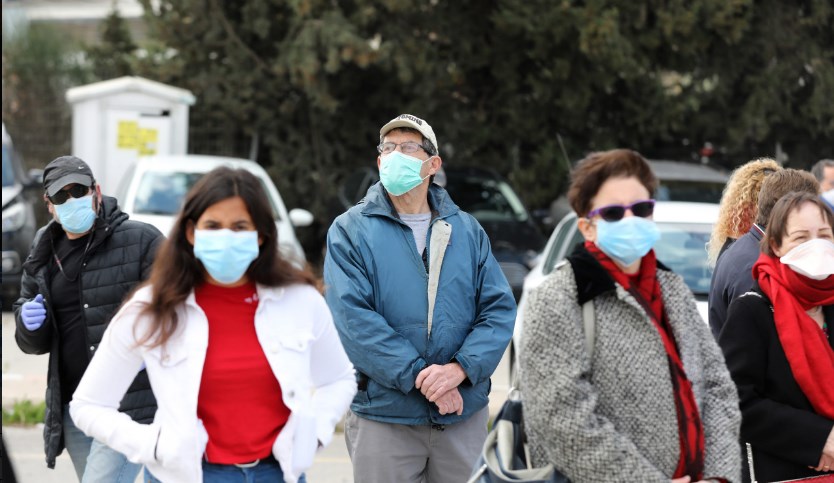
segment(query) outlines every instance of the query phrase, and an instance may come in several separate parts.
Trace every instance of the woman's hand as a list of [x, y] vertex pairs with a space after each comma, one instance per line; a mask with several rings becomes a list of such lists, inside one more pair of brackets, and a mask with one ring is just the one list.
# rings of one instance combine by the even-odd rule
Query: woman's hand
[[812, 469], [817, 471], [828, 472], [834, 470], [834, 428], [833, 428], [827, 439], [818, 465]]

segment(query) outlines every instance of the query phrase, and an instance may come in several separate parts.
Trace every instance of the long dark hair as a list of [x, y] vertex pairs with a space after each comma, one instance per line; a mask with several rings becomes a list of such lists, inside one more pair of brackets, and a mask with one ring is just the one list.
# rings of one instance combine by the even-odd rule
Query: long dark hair
[[176, 310], [185, 300], [194, 288], [206, 280], [202, 265], [194, 255], [193, 248], [186, 236], [189, 229], [195, 227], [198, 220], [209, 207], [228, 198], [239, 196], [244, 202], [263, 242], [258, 255], [246, 271], [249, 280], [267, 286], [277, 287], [297, 283], [315, 285], [315, 280], [311, 273], [296, 268], [280, 255], [278, 247], [278, 234], [269, 200], [259, 179], [247, 170], [219, 167], [205, 174], [191, 189], [186, 196], [184, 204], [170, 232], [169, 237], [162, 245], [154, 262], [149, 282], [152, 292], [151, 301], [142, 309], [141, 314], [151, 316], [150, 328], [139, 340], [140, 345], [147, 344], [151, 347], [164, 345], [177, 329], [178, 321]]

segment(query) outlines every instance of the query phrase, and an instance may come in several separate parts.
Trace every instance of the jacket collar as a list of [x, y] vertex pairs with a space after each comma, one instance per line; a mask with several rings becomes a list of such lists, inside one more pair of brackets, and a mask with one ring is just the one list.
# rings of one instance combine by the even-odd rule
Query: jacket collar
[[748, 232], [749, 233], [758, 241], [761, 241], [762, 238], [766, 227], [760, 226], [754, 223], [750, 228]]
[[[399, 218], [387, 192], [379, 181], [369, 188], [365, 198], [358, 203], [365, 205], [360, 209], [362, 214], [368, 216], [384, 216], [398, 220]], [[430, 183], [428, 193], [428, 202], [431, 209], [437, 218], [445, 218], [454, 214], [460, 211], [459, 207], [453, 202], [446, 191], [436, 184]]]
[[[573, 252], [567, 257], [567, 261], [572, 267], [577, 287], [577, 298], [580, 305], [595, 298], [599, 295], [617, 289], [616, 283], [606, 270], [584, 246], [584, 242], [580, 242], [575, 248]], [[658, 260], [657, 265], [657, 270], [671, 271], [664, 265]]]

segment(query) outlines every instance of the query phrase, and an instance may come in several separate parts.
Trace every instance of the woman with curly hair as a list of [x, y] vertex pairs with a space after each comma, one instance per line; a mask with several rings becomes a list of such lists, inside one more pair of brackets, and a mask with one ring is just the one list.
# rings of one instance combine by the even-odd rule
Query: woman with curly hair
[[708, 245], [708, 259], [710, 266], [714, 267], [719, 256], [733, 241], [749, 231], [756, 218], [757, 212], [758, 195], [763, 181], [770, 173], [782, 169], [775, 160], [768, 158], [761, 158], [749, 162], [737, 168], [732, 174], [725, 187], [720, 203], [719, 217], [713, 229]]

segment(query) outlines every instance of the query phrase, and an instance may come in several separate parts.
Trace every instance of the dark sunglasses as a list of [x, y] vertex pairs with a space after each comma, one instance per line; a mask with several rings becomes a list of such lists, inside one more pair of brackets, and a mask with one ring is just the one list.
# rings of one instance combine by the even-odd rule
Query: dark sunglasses
[[594, 210], [588, 213], [587, 218], [590, 219], [599, 214], [603, 220], [610, 222], [615, 222], [621, 220], [625, 215], [626, 210], [630, 210], [634, 216], [645, 218], [651, 216], [654, 210], [655, 200], [640, 200], [628, 205], [624, 205], [614, 204], [601, 207]]
[[62, 190], [52, 196], [47, 196], [53, 205], [60, 205], [66, 202], [70, 196], [77, 199], [83, 197], [89, 193], [91, 187], [76, 184], [67, 190]]

